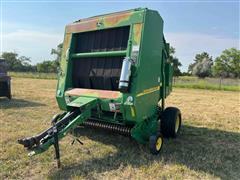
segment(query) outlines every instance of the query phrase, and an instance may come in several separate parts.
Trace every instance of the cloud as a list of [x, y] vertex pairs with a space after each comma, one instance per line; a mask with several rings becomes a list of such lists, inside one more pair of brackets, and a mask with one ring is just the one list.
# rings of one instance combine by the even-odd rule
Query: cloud
[[197, 33], [174, 33], [168, 32], [170, 33], [165, 33], [166, 40], [170, 43], [170, 45], [176, 48], [176, 55], [182, 63], [184, 67], [180, 68], [185, 71], [187, 70], [189, 64], [192, 63], [194, 58], [197, 53], [200, 53], [204, 51], [208, 52], [214, 58], [220, 55], [223, 50], [229, 48], [234, 47], [239, 49], [239, 41], [240, 40], [231, 38], [214, 36], [214, 35], [205, 34]]
[[28, 56], [26, 57], [31, 57], [33, 65], [34, 63], [40, 62], [44, 60], [47, 60], [52, 58], [50, 54], [51, 50], [51, 48], [55, 48], [57, 45], [63, 41], [63, 34], [53, 33], [43, 32], [39, 31], [21, 30], [16, 30], [16, 31], [3, 34], [3, 51], [15, 51], [21, 55]]

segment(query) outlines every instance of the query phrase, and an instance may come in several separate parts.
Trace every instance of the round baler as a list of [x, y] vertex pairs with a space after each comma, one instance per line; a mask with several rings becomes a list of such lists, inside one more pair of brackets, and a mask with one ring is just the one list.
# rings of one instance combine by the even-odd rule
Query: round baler
[[170, 93], [172, 89], [172, 80], [173, 70], [172, 65], [168, 62], [169, 54], [169, 45], [164, 38], [163, 29], [163, 20], [157, 11], [140, 8], [116, 13], [101, 15], [79, 20], [66, 26], [57, 85], [56, 98], [60, 109], [64, 111], [63, 113], [58, 115], [53, 118], [51, 127], [38, 135], [31, 137], [20, 139], [19, 143], [24, 145], [30, 151], [30, 155], [38, 154], [45, 151], [52, 145], [54, 145], [59, 167], [60, 165], [60, 158], [58, 141], [62, 138], [70, 131], [79, 126], [104, 129], [134, 138], [138, 142], [142, 144], [148, 144], [151, 154], [158, 154], [162, 147], [163, 141], [163, 137], [170, 137], [175, 138], [179, 132], [182, 121], [179, 109], [172, 107], [165, 108], [165, 99]]

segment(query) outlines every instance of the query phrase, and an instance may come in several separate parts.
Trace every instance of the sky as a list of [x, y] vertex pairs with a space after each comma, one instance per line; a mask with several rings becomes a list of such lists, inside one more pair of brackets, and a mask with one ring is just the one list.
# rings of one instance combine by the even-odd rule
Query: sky
[[166, 39], [176, 50], [175, 56], [178, 57], [183, 66], [181, 68], [182, 71], [187, 71], [188, 65], [193, 62], [195, 55], [204, 51], [208, 52], [214, 58], [220, 55], [223, 50], [229, 48], [234, 47], [239, 49], [239, 1], [224, 1], [214, 0], [208, 1], [204, 0], [200, 1], [156, 1], [129, 1], [125, 0], [119, 1], [108, 0], [104, 1], [91, 1], [71, 0], [67, 1], [61, 0], [57, 1], [37, 0], [1, 0], [1, 6], [0, 12], [1, 16], [1, 22], [0, 53], [6, 51], [14, 51], [21, 55], [30, 57], [33, 64], [54, 58], [50, 53], [52, 48], [54, 48], [63, 41], [65, 25], [82, 18], [113, 12], [125, 10], [140, 7], [148, 7], [146, 8], [157, 10], [164, 20], [164, 32]]

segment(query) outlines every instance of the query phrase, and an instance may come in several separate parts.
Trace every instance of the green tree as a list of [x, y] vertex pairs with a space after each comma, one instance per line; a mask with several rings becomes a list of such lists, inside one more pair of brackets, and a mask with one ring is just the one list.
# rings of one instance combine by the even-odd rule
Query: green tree
[[2, 58], [6, 60], [7, 68], [8, 70], [13, 71], [20, 67], [21, 65], [21, 64], [19, 60], [18, 59], [18, 54], [15, 52], [3, 52], [2, 54]]
[[36, 68], [38, 72], [51, 73], [56, 73], [58, 69], [60, 63], [62, 50], [63, 46], [63, 45], [61, 42], [57, 47], [56, 49], [51, 49], [51, 55], [54, 55], [55, 57], [55, 59], [53, 60], [47, 60], [37, 64], [36, 67]]
[[56, 73], [57, 71], [57, 67], [58, 67], [55, 62], [55, 61], [48, 60], [46, 61], [41, 62], [43, 63], [38, 63], [36, 66], [38, 72], [49, 73]]
[[25, 56], [20, 56], [19, 58], [19, 55], [15, 52], [3, 52], [2, 54], [2, 58], [6, 60], [8, 70], [13, 71], [30, 71], [34, 69], [34, 65], [33, 67], [30, 63], [31, 62], [30, 58]]
[[19, 68], [19, 71], [36, 71], [36, 67], [35, 66], [30, 64], [31, 62], [30, 58], [25, 56], [21, 56], [17, 59], [21, 62], [22, 65], [20, 70]]
[[55, 55], [55, 59], [54, 60], [55, 66], [57, 66], [57, 68], [60, 64], [61, 57], [63, 45], [63, 43], [62, 43], [58, 44], [58, 45], [56, 49], [52, 49], [51, 51], [51, 55]]
[[62, 43], [58, 44], [58, 45], [56, 49], [52, 49], [51, 52], [51, 54], [56, 56], [55, 60], [59, 62], [61, 58], [62, 51], [63, 45], [63, 43]]
[[213, 69], [213, 73], [215, 76], [228, 77], [236, 77], [240, 78], [240, 50], [239, 50], [235, 48], [231, 48], [223, 51], [221, 55], [215, 59], [214, 65], [212, 69]]
[[175, 52], [176, 52], [175, 49], [176, 48], [170, 47], [169, 54], [169, 62], [173, 64], [173, 74], [174, 76], [178, 76], [181, 75], [181, 71], [180, 71], [179, 67], [183, 66], [182, 65], [178, 58], [174, 56]]
[[204, 53], [198, 54], [195, 56], [194, 63], [190, 64], [188, 68], [189, 73], [191, 73], [193, 75], [197, 76], [201, 78], [205, 78], [206, 77], [211, 76], [211, 68], [213, 64], [213, 62], [212, 57], [206, 52], [202, 52]]

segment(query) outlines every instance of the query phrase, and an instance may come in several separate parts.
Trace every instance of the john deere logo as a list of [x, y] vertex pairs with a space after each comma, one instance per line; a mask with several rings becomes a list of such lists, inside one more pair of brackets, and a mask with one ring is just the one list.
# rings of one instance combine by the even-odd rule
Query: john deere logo
[[104, 24], [102, 22], [97, 22], [97, 27], [100, 27]]

